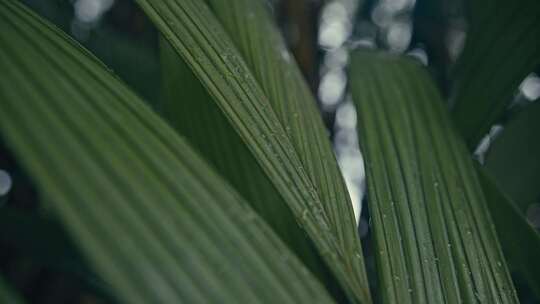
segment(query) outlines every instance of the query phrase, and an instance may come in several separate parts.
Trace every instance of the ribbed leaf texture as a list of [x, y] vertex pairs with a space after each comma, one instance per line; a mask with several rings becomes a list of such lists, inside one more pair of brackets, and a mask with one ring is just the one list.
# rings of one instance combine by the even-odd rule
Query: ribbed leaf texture
[[[319, 189], [309, 175], [309, 166], [314, 166], [313, 172], [324, 166], [335, 166], [335, 160], [332, 155], [320, 154], [323, 158], [314, 163], [305, 164], [288, 134], [292, 129], [299, 130], [301, 122], [283, 124], [269, 100], [230, 39], [208, 7], [202, 1], [188, 0], [163, 0], [159, 1], [137, 0], [142, 8], [177, 52], [185, 61], [206, 88], [229, 122], [240, 136], [285, 202], [313, 241], [317, 249], [342, 284], [352, 300], [356, 301], [363, 300], [368, 301], [366, 286], [361, 283], [365, 278], [362, 268], [362, 257], [356, 236], [351, 234], [353, 221], [351, 207], [347, 201], [340, 202], [341, 206], [332, 206], [333, 210], [341, 210], [345, 216], [339, 220], [333, 217], [336, 213], [327, 214], [320, 193], [324, 193], [346, 197], [343, 192], [329, 191], [330, 185], [324, 190]], [[302, 144], [311, 149], [322, 149], [318, 131], [315, 136], [303, 139]], [[312, 110], [304, 110], [311, 114], [304, 119], [317, 119]], [[301, 120], [299, 112], [293, 112], [294, 119]], [[343, 184], [339, 175], [339, 179], [325, 181]], [[281, 57], [282, 46], [278, 45]], [[277, 61], [275, 65], [283, 65]], [[335, 186], [336, 190], [343, 186]]]
[[489, 175], [484, 172], [480, 172], [480, 179], [488, 204], [489, 209], [496, 225], [496, 229], [510, 270], [517, 272], [527, 282], [527, 286], [533, 291], [538, 299], [540, 299], [540, 261], [538, 258], [540, 255], [540, 236], [536, 230], [528, 224], [526, 220], [514, 202], [499, 190]]
[[453, 74], [454, 83], [451, 95], [452, 110], [455, 123], [464, 136], [469, 147], [474, 149], [480, 140], [500, 117], [514, 96], [520, 83], [540, 62], [540, 44], [537, 39], [540, 35], [540, 1], [534, 0], [517, 0], [513, 1], [499, 0], [472, 0], [465, 2], [467, 10], [469, 24], [465, 46]]
[[371, 301], [351, 201], [328, 137], [328, 133], [322, 120], [314, 98], [293, 57], [289, 52], [281, 35], [268, 12], [268, 7], [262, 0], [240, 0], [231, 2], [226, 0], [206, 0], [233, 40], [262, 89], [295, 148], [305, 169], [320, 198], [324, 208], [330, 219], [330, 226], [342, 247], [347, 268], [347, 276], [338, 276], [343, 286], [347, 288], [349, 293], [360, 299]]
[[126, 303], [291, 303], [332, 302], [324, 289], [247, 204], [195, 154], [187, 144], [137, 97], [106, 70], [104, 66], [63, 34], [12, 0], [0, 2], [0, 68], [5, 76], [0, 78], [0, 130], [3, 137], [35, 182], [42, 197], [59, 217], [96, 270], [112, 287], [118, 299]]
[[206, 90], [187, 65], [177, 54], [165, 39], [160, 39], [160, 57], [163, 73], [162, 77], [163, 81], [161, 113], [167, 120], [197, 151], [207, 161], [249, 202], [256, 212], [266, 220], [272, 228], [327, 287], [337, 297], [343, 297], [343, 293], [328, 270], [309, 238], [297, 223], [293, 214], [268, 177], [259, 165], [254, 156], [228, 121]]
[[382, 303], [517, 303], [514, 288], [503, 257], [480, 184], [467, 148], [455, 131], [440, 96], [428, 74], [415, 62], [390, 55], [358, 50], [353, 55], [351, 78], [353, 98], [358, 109], [360, 140], [366, 163], [367, 182]]

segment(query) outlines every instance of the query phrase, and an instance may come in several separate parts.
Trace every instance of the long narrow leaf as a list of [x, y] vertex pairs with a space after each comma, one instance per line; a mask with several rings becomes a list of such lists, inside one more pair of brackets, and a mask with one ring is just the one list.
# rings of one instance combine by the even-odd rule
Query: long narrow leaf
[[339, 277], [343, 285], [350, 289], [349, 292], [370, 303], [370, 297], [365, 269], [360, 255], [361, 249], [350, 198], [340, 171], [318, 108], [309, 88], [292, 56], [288, 51], [284, 41], [269, 15], [268, 8], [262, 0], [240, 0], [232, 2], [225, 0], [207, 0], [213, 10], [235, 43], [250, 69], [266, 95], [278, 118], [281, 122], [313, 184], [330, 219], [330, 226], [344, 250], [344, 259], [348, 266], [348, 276]]
[[[352, 214], [347, 201], [341, 201], [340, 205], [328, 208], [334, 212], [328, 215], [319, 192], [327, 191], [328, 196], [337, 195], [346, 197], [342, 189], [338, 192], [328, 191], [328, 186], [324, 189], [317, 189], [319, 185], [314, 184], [309, 174], [309, 166], [335, 166], [335, 160], [329, 155], [315, 163], [303, 163], [300, 155], [307, 155], [297, 152], [287, 133], [299, 129], [299, 124], [293, 127], [280, 121], [268, 99], [231, 41], [207, 6], [201, 1], [189, 0], [185, 1], [169, 0], [154, 1], [140, 0], [138, 2], [158, 28], [205, 86], [229, 122], [240, 136], [266, 174], [312, 240], [320, 253], [345, 288], [352, 301], [368, 300], [364, 271], [361, 265], [362, 259], [358, 241], [351, 233]], [[302, 141], [305, 146], [316, 150], [322, 147], [318, 135]], [[348, 210], [341, 219], [333, 218], [339, 209]], [[304, 119], [314, 119], [314, 114], [308, 109], [309, 116]], [[298, 112], [292, 112], [297, 121], [301, 120]]]
[[454, 130], [442, 100], [432, 81], [424, 70], [413, 61], [365, 51], [359, 51], [353, 55], [352, 72], [352, 93], [359, 112], [360, 141], [365, 157], [370, 208], [374, 232], [377, 263], [383, 303], [517, 303], [515, 291], [495, 233], [485, 199], [471, 159], [465, 145]]
[[493, 177], [500, 189], [512, 199], [523, 212], [526, 212], [527, 206], [540, 198], [540, 142], [539, 138], [540, 130], [540, 102], [536, 101], [535, 103], [525, 108], [506, 124], [504, 129], [501, 134], [497, 137], [491, 146], [486, 158], [485, 169]]
[[257, 213], [261, 215], [272, 228], [327, 287], [339, 298], [340, 289], [335, 284], [335, 279], [329, 275], [328, 270], [311, 241], [297, 223], [292, 212], [257, 162], [253, 155], [236, 132], [229, 123], [206, 90], [187, 65], [176, 53], [166, 40], [161, 39], [160, 48], [163, 76], [163, 95], [161, 107], [163, 116], [217, 171], [223, 177], [249, 202]]
[[523, 215], [513, 202], [501, 192], [486, 172], [480, 172], [480, 179], [488, 204], [489, 209], [496, 225], [496, 229], [506, 258], [510, 269], [516, 271], [521, 274], [535, 294], [540, 300], [540, 261], [538, 258], [540, 255], [540, 236], [527, 222]]
[[453, 75], [455, 81], [452, 93], [453, 115], [455, 123], [464, 136], [469, 147], [473, 149], [502, 114], [514, 95], [520, 83], [540, 62], [540, 45], [537, 40], [540, 35], [540, 1], [534, 0], [471, 0], [465, 2], [467, 7], [469, 26], [465, 46]]
[[540, 263], [536, 257], [540, 255], [540, 236], [529, 224], [524, 216], [528, 206], [540, 197], [540, 161], [538, 157], [540, 153], [540, 144], [537, 139], [540, 131], [540, 104], [536, 103], [525, 108], [506, 124], [505, 128], [491, 146], [483, 169], [479, 168], [484, 192], [488, 200], [491, 212], [501, 243], [503, 250], [511, 268], [521, 274], [538, 298], [540, 298]]
[[97, 271], [112, 287], [119, 300], [128, 303], [270, 303], [329, 302], [330, 298], [322, 287], [238, 195], [203, 162], [184, 141], [111, 74], [107, 72], [104, 66], [63, 34], [24, 8], [17, 1], [7, 0], [0, 3], [0, 69], [6, 77], [0, 77], [0, 132], [35, 182], [42, 197], [54, 210]]
[[[467, 2], [469, 27], [465, 48], [454, 72], [455, 82], [452, 93], [453, 113], [454, 121], [467, 142], [469, 149], [473, 150], [492, 125], [501, 118], [515, 94], [520, 83], [540, 62], [540, 45], [538, 41], [540, 34], [540, 1], [531, 0], [503, 1], [476, 0]], [[487, 156], [486, 171], [490, 173], [498, 187], [493, 186], [491, 181], [482, 178], [485, 194], [489, 199], [490, 210], [501, 241], [502, 246], [511, 266], [521, 272], [532, 285], [538, 282], [532, 273], [538, 269], [536, 261], [523, 256], [538, 251], [538, 244], [522, 213], [539, 193], [538, 186], [539, 171], [537, 133], [538, 123], [534, 121], [534, 107], [530, 107], [508, 124], [501, 136], [496, 139]], [[505, 199], [506, 194], [512, 199]]]

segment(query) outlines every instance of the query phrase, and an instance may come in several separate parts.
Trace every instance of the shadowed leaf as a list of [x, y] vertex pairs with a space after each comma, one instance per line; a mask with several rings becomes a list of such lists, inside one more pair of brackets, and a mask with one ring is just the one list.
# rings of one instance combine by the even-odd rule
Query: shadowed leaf
[[525, 108], [506, 124], [504, 129], [500, 135], [494, 140], [487, 155], [485, 166], [486, 170], [494, 179], [496, 183], [505, 194], [511, 197], [523, 214], [526, 212], [528, 206], [540, 199], [540, 142], [539, 138], [540, 130], [540, 103], [538, 101]]
[[517, 0], [513, 1], [499, 0], [473, 0], [465, 2], [467, 8], [469, 25], [464, 49], [453, 73], [455, 83], [451, 93], [452, 113], [456, 125], [465, 138], [466, 142], [470, 149], [474, 149], [480, 140], [500, 117], [512, 99], [520, 83], [540, 62], [540, 46], [538, 39], [540, 32], [540, 1], [534, 0]]
[[520, 211], [515, 207], [514, 203], [499, 190], [488, 175], [479, 168], [480, 172], [480, 179], [486, 198], [490, 212], [496, 225], [496, 229], [506, 258], [510, 269], [519, 272], [525, 279], [530, 287], [535, 293], [537, 297], [540, 297], [540, 262], [538, 258], [540, 255], [540, 236], [527, 222]]

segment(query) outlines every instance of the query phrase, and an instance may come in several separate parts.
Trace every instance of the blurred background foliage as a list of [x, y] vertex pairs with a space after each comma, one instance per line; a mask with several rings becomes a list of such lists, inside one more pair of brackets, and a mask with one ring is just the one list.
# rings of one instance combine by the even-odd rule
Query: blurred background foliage
[[[466, 9], [461, 1], [441, 0], [303, 0], [273, 0], [267, 2], [318, 103], [351, 195], [359, 222], [358, 230], [363, 243], [368, 271], [372, 279], [375, 274], [370, 235], [370, 222], [366, 204], [362, 204], [365, 188], [363, 163], [356, 132], [356, 113], [349, 94], [347, 72], [350, 50], [359, 47], [375, 48], [409, 55], [426, 66], [447, 98], [452, 85], [450, 77], [467, 37]], [[40, 204], [30, 180], [19, 168], [9, 150], [0, 141], [0, 202], [4, 210], [0, 214], [0, 271], [5, 274], [9, 284], [21, 290], [28, 303], [108, 303], [112, 301], [98, 279], [92, 276], [60, 225], [52, 219]], [[101, 60], [157, 111], [161, 112], [161, 70], [159, 62], [159, 33], [133, 0], [23, 0], [25, 4], [72, 36]], [[540, 148], [538, 139], [540, 106], [534, 103], [540, 96], [540, 67], [524, 78], [503, 118], [494, 125], [476, 149], [475, 156], [495, 178], [505, 192], [519, 205], [519, 209], [533, 227], [540, 230], [540, 187], [535, 187], [540, 179]], [[512, 275], [522, 303], [540, 303], [517, 274]], [[32, 235], [38, 231], [40, 236], [39, 241]], [[504, 127], [508, 131], [498, 137]], [[531, 111], [522, 111], [531, 104]], [[516, 146], [527, 147], [522, 149], [511, 149]], [[509, 164], [508, 158], [516, 161]], [[376, 288], [372, 288], [376, 299]]]

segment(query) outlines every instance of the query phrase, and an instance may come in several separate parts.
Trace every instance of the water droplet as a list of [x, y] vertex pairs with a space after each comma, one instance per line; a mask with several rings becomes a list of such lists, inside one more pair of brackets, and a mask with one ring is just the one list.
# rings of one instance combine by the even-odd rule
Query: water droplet
[[289, 53], [286, 49], [281, 49], [280, 53], [282, 58], [285, 62], [289, 62], [291, 61], [291, 57]]
[[10, 190], [12, 186], [12, 180], [10, 175], [5, 171], [1, 169], [0, 170], [0, 196], [3, 196], [7, 194]]
[[304, 211], [302, 213], [302, 220], [305, 221], [306, 221], [309, 214], [309, 213], [308, 209], [304, 209]]
[[174, 19], [167, 19], [167, 18], [163, 20], [170, 26], [174, 26]]

